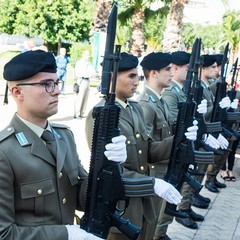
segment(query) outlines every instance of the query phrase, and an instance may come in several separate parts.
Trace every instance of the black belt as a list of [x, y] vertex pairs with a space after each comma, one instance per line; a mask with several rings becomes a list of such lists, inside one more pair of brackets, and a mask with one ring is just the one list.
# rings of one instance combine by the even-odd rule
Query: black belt
[[82, 77], [83, 80], [89, 80], [89, 78], [86, 78]]

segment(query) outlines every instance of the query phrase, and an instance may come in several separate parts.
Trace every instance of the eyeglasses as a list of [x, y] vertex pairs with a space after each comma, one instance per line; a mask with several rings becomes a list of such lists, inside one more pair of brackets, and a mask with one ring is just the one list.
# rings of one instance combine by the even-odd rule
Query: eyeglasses
[[54, 92], [56, 86], [56, 84], [61, 92], [63, 88], [63, 83], [65, 83], [61, 80], [57, 79], [56, 83], [54, 80], [50, 79], [46, 79], [41, 82], [26, 83], [22, 83], [16, 84], [16, 86], [20, 86], [33, 85], [40, 85], [45, 86], [45, 89], [47, 93], [51, 93]]

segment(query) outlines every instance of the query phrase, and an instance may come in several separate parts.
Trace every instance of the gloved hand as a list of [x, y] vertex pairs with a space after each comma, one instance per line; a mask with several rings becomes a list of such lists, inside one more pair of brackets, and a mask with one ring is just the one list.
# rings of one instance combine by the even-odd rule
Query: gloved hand
[[65, 225], [66, 229], [67, 227], [68, 235], [68, 240], [99, 240], [103, 238], [100, 238], [94, 235], [89, 233], [82, 229], [81, 229], [79, 225]]
[[234, 99], [230, 105], [231, 108], [233, 109], [237, 109], [238, 107], [238, 99]]
[[228, 98], [230, 97], [225, 97], [219, 102], [219, 106], [223, 109], [224, 108], [229, 108], [231, 103], [230, 99]]
[[218, 149], [220, 146], [219, 141], [210, 134], [209, 133], [207, 138], [204, 142], [211, 147], [215, 149]]
[[196, 140], [197, 136], [198, 125], [197, 127], [198, 121], [196, 120], [193, 121], [193, 126], [188, 128], [186, 133], [185, 134], [186, 138], [190, 140]]
[[219, 143], [221, 149], [227, 149], [227, 148], [229, 144], [228, 140], [221, 134], [220, 133], [217, 139]]
[[105, 146], [106, 150], [104, 153], [105, 155], [108, 159], [109, 160], [120, 163], [124, 163], [126, 160], [127, 156], [126, 145], [125, 140], [126, 142], [126, 137], [122, 135], [115, 137], [112, 138], [112, 143], [110, 143]]
[[173, 187], [170, 183], [168, 183], [165, 181], [161, 179], [155, 178], [154, 191], [157, 195], [165, 200], [170, 203], [176, 205], [180, 203], [182, 198], [181, 194], [179, 193], [177, 189]]
[[207, 111], [207, 100], [205, 99], [204, 98], [198, 106], [197, 111], [197, 112], [201, 114], [205, 114]]

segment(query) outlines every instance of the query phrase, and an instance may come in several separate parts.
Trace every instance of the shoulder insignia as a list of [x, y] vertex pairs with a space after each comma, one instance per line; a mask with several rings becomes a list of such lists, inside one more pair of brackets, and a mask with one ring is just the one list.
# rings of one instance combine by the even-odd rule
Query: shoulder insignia
[[0, 142], [7, 138], [15, 132], [15, 129], [12, 127], [8, 127], [4, 129], [0, 132]]
[[54, 128], [68, 129], [69, 129], [69, 126], [63, 124], [53, 123], [51, 121], [50, 125]]

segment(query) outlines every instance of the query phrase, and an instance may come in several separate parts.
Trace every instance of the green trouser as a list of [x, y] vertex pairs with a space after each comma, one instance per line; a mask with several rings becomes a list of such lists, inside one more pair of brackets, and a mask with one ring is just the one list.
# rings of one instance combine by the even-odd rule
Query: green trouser
[[[178, 206], [178, 209], [183, 211], [184, 210], [188, 210], [190, 209], [192, 205], [192, 201], [194, 193], [194, 190], [188, 183], [184, 182], [182, 187], [181, 190], [181, 194], [183, 198], [182, 198], [181, 202]], [[206, 172], [207, 168], [207, 164], [199, 164], [197, 168], [197, 171], [204, 172]], [[201, 184], [203, 180], [204, 176], [205, 175], [193, 175], [191, 176]]]
[[[160, 204], [160, 210], [158, 218], [158, 220], [154, 236], [154, 239], [156, 239], [162, 236], [166, 236], [168, 225], [172, 223], [174, 217], [166, 214], [163, 212], [165, 212], [166, 202], [165, 200], [161, 199]], [[150, 175], [161, 179], [164, 179], [164, 175], [166, 174], [168, 166], [168, 165], [167, 161], [166, 163], [161, 162], [161, 164], [153, 165], [154, 167], [153, 169], [150, 165]]]
[[[215, 156], [214, 160], [214, 164], [209, 164], [209, 165], [207, 169], [207, 175], [206, 182], [214, 182], [214, 179], [215, 181], [217, 175], [223, 166], [227, 159], [230, 152], [228, 151], [222, 151], [223, 153], [224, 154], [219, 156]], [[229, 144], [228, 148], [230, 148], [231, 149], [233, 142], [232, 140], [229, 140]]]

